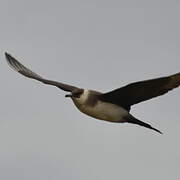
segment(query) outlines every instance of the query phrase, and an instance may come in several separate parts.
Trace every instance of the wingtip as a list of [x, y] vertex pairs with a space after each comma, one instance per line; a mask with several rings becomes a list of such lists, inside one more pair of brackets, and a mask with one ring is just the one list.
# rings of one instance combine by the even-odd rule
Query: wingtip
[[5, 56], [8, 64], [11, 66], [11, 61], [12, 57], [9, 53], [5, 52]]
[[6, 52], [5, 51], [5, 55], [6, 57], [10, 56], [10, 54]]
[[7, 52], [5, 52], [5, 56], [8, 61], [11, 57], [12, 59], [12, 56]]
[[18, 61], [8, 53], [6, 51], [5, 54], [6, 60], [9, 66], [14, 70], [18, 72], [20, 71], [20, 67]]

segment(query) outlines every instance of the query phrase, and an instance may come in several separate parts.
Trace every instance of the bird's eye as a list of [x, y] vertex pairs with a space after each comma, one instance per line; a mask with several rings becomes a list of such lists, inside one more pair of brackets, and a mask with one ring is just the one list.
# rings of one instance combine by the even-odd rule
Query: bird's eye
[[73, 97], [80, 98], [80, 97], [83, 92], [82, 90], [78, 90], [73, 92]]
[[79, 92], [75, 93], [75, 95], [76, 97], [80, 97], [80, 94], [82, 93]]

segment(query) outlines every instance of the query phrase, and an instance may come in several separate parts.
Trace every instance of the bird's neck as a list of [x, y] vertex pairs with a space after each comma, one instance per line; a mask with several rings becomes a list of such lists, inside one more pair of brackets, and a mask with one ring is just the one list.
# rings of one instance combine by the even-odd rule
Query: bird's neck
[[84, 91], [80, 97], [78, 98], [72, 98], [73, 101], [76, 106], [78, 107], [85, 104], [87, 101], [89, 96], [90, 90], [86, 89], [84, 89]]

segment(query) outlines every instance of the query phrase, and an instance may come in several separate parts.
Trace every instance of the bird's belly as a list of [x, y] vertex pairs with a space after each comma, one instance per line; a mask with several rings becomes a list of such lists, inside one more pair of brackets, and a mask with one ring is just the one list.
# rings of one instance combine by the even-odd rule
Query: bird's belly
[[97, 104], [93, 106], [81, 105], [74, 102], [78, 109], [82, 112], [92, 117], [102, 120], [113, 122], [119, 122], [123, 121], [123, 117], [127, 115], [129, 113], [125, 109], [113, 104], [109, 103], [102, 102], [98, 102]]

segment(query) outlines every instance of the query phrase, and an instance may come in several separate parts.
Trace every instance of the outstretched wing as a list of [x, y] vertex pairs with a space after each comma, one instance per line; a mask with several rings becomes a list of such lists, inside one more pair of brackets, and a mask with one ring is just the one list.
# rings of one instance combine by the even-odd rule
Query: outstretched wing
[[128, 110], [130, 110], [130, 106], [150, 99], [164, 94], [180, 85], [180, 73], [178, 73], [173, 75], [165, 77], [154, 79], [143, 81], [133, 83], [123, 87], [101, 95], [98, 97], [103, 101], [104, 101], [119, 105], [123, 107]]
[[65, 91], [67, 91], [71, 92], [75, 90], [75, 89], [79, 89], [79, 88], [72, 86], [62, 83], [46, 79], [43, 78], [29, 69], [27, 68], [19, 62], [13, 57], [10, 54], [6, 53], [5, 54], [6, 58], [8, 63], [14, 70], [27, 77], [33, 79], [40, 81], [43, 83], [50, 85], [56, 86], [57, 87]]

